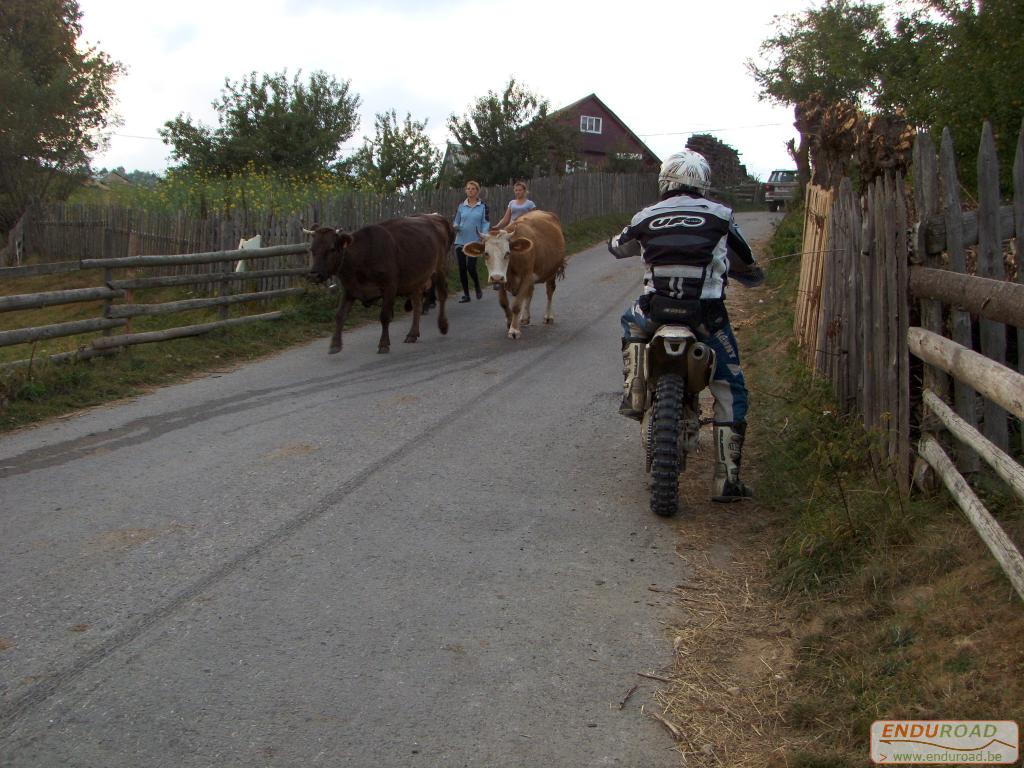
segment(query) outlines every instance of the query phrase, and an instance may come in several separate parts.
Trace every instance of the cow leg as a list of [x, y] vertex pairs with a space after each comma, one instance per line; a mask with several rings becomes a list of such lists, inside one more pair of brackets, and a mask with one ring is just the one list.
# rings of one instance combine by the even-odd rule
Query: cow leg
[[414, 343], [418, 340], [420, 333], [419, 327], [423, 304], [423, 290], [414, 293], [410, 298], [412, 305], [413, 319], [411, 328], [404, 340], [404, 343]]
[[545, 324], [553, 324], [554, 320], [553, 310], [552, 308], [553, 296], [556, 287], [555, 278], [553, 277], [546, 282], [547, 305], [544, 317]]
[[428, 314], [429, 310], [437, 306], [437, 294], [432, 277], [427, 282], [425, 287], [422, 314], [424, 315]]
[[433, 288], [436, 299], [439, 306], [438, 313], [438, 328], [442, 335], [448, 334], [449, 326], [446, 314], [445, 304], [448, 294], [446, 276], [443, 271], [437, 271], [433, 277]]
[[[520, 325], [529, 325], [531, 321], [531, 306], [533, 293], [534, 289], [532, 281], [528, 289], [523, 297], [524, 301], [520, 315]], [[521, 291], [522, 295], [525, 292]]]
[[517, 339], [521, 334], [521, 318], [525, 309], [528, 318], [529, 305], [532, 298], [533, 288], [533, 283], [527, 281], [525, 285], [521, 285], [519, 292], [514, 298], [511, 309], [512, 315], [512, 320], [507, 334], [510, 339]]
[[341, 351], [342, 347], [342, 331], [346, 317], [354, 302], [354, 298], [349, 297], [346, 292], [341, 301], [336, 316], [336, 324], [334, 333], [332, 336], [329, 354], [335, 354]]
[[388, 353], [390, 349], [389, 326], [393, 316], [396, 297], [396, 290], [394, 286], [384, 288], [382, 299], [382, 305], [380, 319], [382, 330], [378, 348], [378, 353]]
[[500, 284], [499, 303], [505, 313], [506, 319], [506, 330], [511, 327], [513, 315], [510, 309], [508, 295], [509, 295], [504, 284]]

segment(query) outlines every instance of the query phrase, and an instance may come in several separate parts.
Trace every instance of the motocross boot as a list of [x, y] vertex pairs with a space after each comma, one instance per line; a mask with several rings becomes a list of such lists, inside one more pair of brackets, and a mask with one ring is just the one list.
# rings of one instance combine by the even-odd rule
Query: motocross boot
[[716, 456], [712, 493], [712, 501], [726, 503], [752, 498], [753, 491], [739, 479], [739, 474], [746, 429], [746, 422], [740, 422], [714, 426], [714, 441]]
[[630, 339], [624, 339], [622, 343], [624, 385], [622, 401], [619, 408], [619, 414], [638, 421], [642, 419], [645, 394], [645, 383], [643, 379], [643, 356], [646, 342]]

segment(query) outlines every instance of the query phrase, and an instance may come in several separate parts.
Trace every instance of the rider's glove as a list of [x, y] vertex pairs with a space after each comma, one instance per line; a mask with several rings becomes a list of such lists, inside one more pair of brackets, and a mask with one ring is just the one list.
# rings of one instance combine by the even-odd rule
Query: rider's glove
[[617, 244], [618, 236], [614, 236], [609, 238], [607, 245], [610, 253], [617, 259], [628, 258], [642, 254], [642, 249], [639, 240], [630, 240], [621, 245]]
[[764, 282], [765, 276], [761, 266], [753, 265], [747, 269], [742, 271], [730, 271], [728, 275], [741, 284], [747, 287], [755, 287], [759, 286]]

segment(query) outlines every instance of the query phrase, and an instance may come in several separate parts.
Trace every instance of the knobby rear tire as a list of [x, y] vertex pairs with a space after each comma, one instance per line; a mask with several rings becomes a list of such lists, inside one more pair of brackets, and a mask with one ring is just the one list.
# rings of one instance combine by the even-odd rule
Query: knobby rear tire
[[678, 512], [678, 478], [682, 469], [678, 444], [685, 383], [682, 377], [676, 374], [661, 376], [656, 387], [652, 418], [651, 511], [660, 516], [672, 516]]

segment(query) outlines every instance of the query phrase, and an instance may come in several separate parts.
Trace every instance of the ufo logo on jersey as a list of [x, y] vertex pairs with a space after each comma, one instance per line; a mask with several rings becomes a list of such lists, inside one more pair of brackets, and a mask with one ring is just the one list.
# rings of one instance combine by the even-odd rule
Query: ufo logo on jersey
[[680, 226], [694, 228], [704, 226], [705, 220], [702, 216], [694, 215], [673, 215], [658, 218], [653, 220], [649, 225], [649, 229], [654, 230], [658, 230]]

